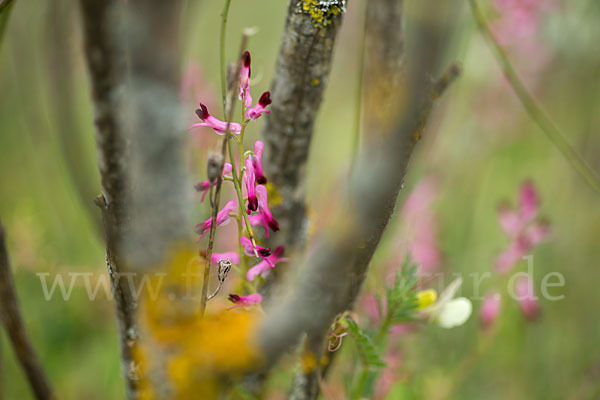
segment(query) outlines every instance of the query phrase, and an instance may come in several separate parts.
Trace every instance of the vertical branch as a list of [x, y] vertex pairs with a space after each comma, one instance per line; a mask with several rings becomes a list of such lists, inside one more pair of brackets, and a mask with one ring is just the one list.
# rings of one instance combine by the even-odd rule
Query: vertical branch
[[[434, 101], [457, 75], [458, 70], [453, 67], [436, 83], [430, 79], [438, 73], [444, 47], [445, 27], [449, 21], [448, 12], [453, 3], [442, 4], [433, 0], [423, 0], [416, 7], [415, 14], [410, 16], [410, 21], [414, 24], [411, 45], [406, 54], [407, 64], [395, 90], [390, 90], [378, 98], [379, 107], [386, 111], [379, 114], [379, 123], [369, 129], [383, 140], [375, 140], [363, 151], [350, 183], [348, 202], [341, 206], [328, 229], [321, 233], [321, 240], [311, 248], [303, 264], [302, 275], [288, 292], [293, 294], [283, 300], [268, 314], [257, 335], [257, 342], [270, 363], [295, 343], [302, 332], [317, 337], [327, 330], [336, 315], [352, 306], [366, 273], [369, 262], [391, 215], [413, 150], [421, 135]], [[379, 0], [389, 8], [383, 22], [388, 30], [380, 29], [392, 43], [401, 43], [401, 28], [389, 15], [397, 4], [396, 0]], [[386, 82], [386, 77], [380, 73], [376, 78]], [[374, 107], [377, 103], [367, 103], [365, 108]], [[396, 54], [398, 50], [388, 49], [389, 54]], [[368, 59], [368, 63], [375, 63], [377, 59]]]
[[8, 253], [5, 241], [5, 232], [3, 227], [0, 222], [0, 304], [1, 308], [0, 313], [4, 327], [12, 344], [17, 358], [23, 369], [36, 398], [40, 400], [46, 400], [53, 399], [53, 391], [27, 334], [21, 314], [10, 267]]
[[84, 0], [80, 2], [83, 22], [85, 53], [90, 77], [95, 114], [96, 137], [102, 192], [95, 202], [101, 209], [106, 242], [107, 264], [113, 288], [122, 355], [122, 366], [126, 381], [128, 399], [139, 398], [139, 372], [132, 353], [140, 337], [135, 316], [137, 299], [128, 280], [120, 279], [123, 273], [147, 271], [149, 267], [159, 265], [167, 250], [188, 235], [187, 214], [189, 197], [184, 193], [185, 181], [181, 159], [182, 122], [177, 93], [179, 71], [177, 45], [178, 1], [161, 2], [138, 1], [125, 4], [118, 0]]
[[102, 193], [95, 201], [102, 211], [102, 218], [106, 247], [106, 263], [113, 290], [122, 362], [122, 370], [126, 383], [128, 398], [136, 398], [138, 376], [135, 372], [132, 350], [136, 339], [135, 310], [132, 294], [124, 280], [119, 279], [119, 274], [123, 272], [124, 256], [121, 245], [129, 230], [129, 224], [125, 208], [127, 201], [126, 188], [127, 184], [126, 171], [128, 160], [128, 146], [118, 114], [120, 109], [119, 89], [122, 87], [125, 73], [125, 54], [119, 47], [118, 40], [113, 33], [114, 11], [118, 5], [118, 1], [88, 0], [80, 2], [83, 22], [85, 53], [89, 71], [95, 112], [94, 119]]
[[[386, 124], [400, 107], [398, 94], [402, 91], [404, 44], [403, 19], [403, 0], [369, 0], [366, 12], [361, 49], [362, 56], [360, 69], [359, 92], [361, 97], [358, 104], [365, 107], [365, 125], [369, 127], [369, 136], [371, 143], [380, 140]], [[368, 266], [382, 236], [387, 222], [391, 216], [397, 195], [388, 197], [388, 202], [384, 206], [386, 210], [378, 224], [382, 228], [366, 238], [365, 245], [359, 247], [355, 258], [348, 261], [353, 263], [353, 274], [350, 278], [355, 282], [348, 289], [352, 292], [347, 294], [350, 303], [356, 295], [366, 274]], [[317, 399], [319, 386], [312, 386], [321, 373], [319, 367], [311, 370], [299, 370], [295, 376], [292, 392], [298, 394], [297, 399]], [[358, 137], [361, 106], [356, 111], [355, 141], [353, 159], [358, 162]], [[309, 335], [305, 344], [312, 343], [311, 352], [317, 351], [320, 358], [324, 333], [318, 332], [321, 347], [317, 346], [314, 336]], [[399, 191], [401, 181], [397, 182], [395, 191]], [[350, 172], [355, 172], [356, 164]]]
[[290, 0], [287, 18], [274, 77], [272, 82], [271, 95], [273, 102], [262, 134], [268, 149], [267, 175], [273, 182], [281, 193], [283, 201], [282, 205], [273, 210], [281, 228], [280, 236], [292, 253], [298, 247], [302, 247], [305, 234], [305, 211], [303, 183], [304, 179], [304, 170], [308, 155], [314, 124], [328, 79], [331, 66], [335, 40], [341, 24], [347, 0], [329, 1], [329, 5], [318, 8], [315, 1], [305, 0]]

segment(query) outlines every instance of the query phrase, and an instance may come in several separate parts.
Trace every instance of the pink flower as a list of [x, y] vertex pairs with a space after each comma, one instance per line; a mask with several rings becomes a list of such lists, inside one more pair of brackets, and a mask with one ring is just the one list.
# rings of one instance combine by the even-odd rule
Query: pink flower
[[[244, 252], [247, 256], [251, 257], [255, 257], [254, 248], [252, 242], [248, 237], [242, 235], [240, 242], [244, 248]], [[260, 257], [266, 260], [271, 255], [271, 251], [269, 248], [265, 248], [258, 245], [255, 246]]]
[[241, 67], [239, 82], [240, 82], [239, 93], [239, 99], [241, 100], [246, 99], [243, 94], [249, 95], [249, 83], [251, 72], [251, 58], [250, 54], [247, 50], [242, 57], [242, 69]]
[[224, 259], [228, 259], [231, 263], [236, 265], [240, 263], [240, 257], [238, 253], [234, 252], [226, 252], [222, 253], [213, 253], [211, 256], [211, 264], [218, 264], [220, 260]]
[[204, 180], [206, 181], [198, 182], [194, 187], [197, 191], [202, 193], [201, 198], [201, 202], [203, 202], [207, 193], [209, 192], [211, 186], [213, 186], [217, 183], [216, 182], [212, 185], [211, 184], [208, 180]]
[[538, 244], [546, 239], [550, 231], [549, 225], [546, 222], [536, 219], [539, 211], [539, 199], [534, 186], [530, 181], [526, 181], [521, 187], [519, 197], [519, 206], [517, 211], [513, 210], [506, 205], [502, 205], [499, 209], [498, 218], [500, 225], [509, 238], [510, 242], [506, 249], [498, 255], [495, 265], [498, 272], [503, 273], [507, 272], [521, 259], [530, 252]]
[[380, 316], [379, 303], [377, 299], [377, 296], [371, 293], [367, 293], [363, 298], [362, 305], [366, 313], [369, 318], [375, 325], [379, 324], [380, 320]]
[[256, 187], [256, 194], [258, 198], [258, 210], [259, 214], [254, 215], [250, 216], [250, 221], [251, 225], [257, 225], [262, 224], [264, 228], [265, 232], [265, 237], [268, 238], [269, 236], [269, 228], [275, 232], [280, 230], [280, 227], [278, 223], [273, 217], [271, 212], [268, 206], [267, 191], [265, 187], [261, 185]]
[[[203, 202], [205, 198], [206, 195], [210, 189], [211, 186], [215, 186], [217, 182], [216, 183], [216, 179], [212, 184], [207, 180], [201, 182], [199, 182], [194, 186], [197, 191], [202, 193], [201, 200], [201, 202]], [[232, 171], [232, 166], [230, 163], [226, 162], [224, 165], [223, 170], [223, 176], [224, 178], [226, 174], [230, 174]]]
[[266, 113], [270, 113], [270, 110], [266, 110], [266, 107], [271, 104], [270, 92], [268, 91], [262, 94], [259, 100], [257, 105], [251, 108], [246, 111], [246, 118], [253, 120], [257, 120], [262, 114]]
[[269, 273], [271, 268], [275, 267], [277, 263], [282, 262], [287, 262], [288, 258], [281, 257], [284, 252], [284, 246], [278, 246], [274, 252], [269, 256], [268, 255], [265, 259], [249, 269], [247, 273], [246, 277], [248, 281], [252, 281], [259, 275], [266, 277]]
[[229, 310], [234, 308], [251, 306], [258, 305], [262, 304], [262, 297], [260, 293], [255, 293], [245, 296], [241, 296], [234, 294], [229, 294], [228, 299], [236, 305], [233, 306], [226, 309]]
[[245, 163], [245, 167], [246, 167], [243, 179], [247, 192], [248, 196], [248, 200], [247, 213], [250, 215], [252, 211], [256, 211], [258, 208], [258, 201], [255, 189], [256, 181], [253, 164], [250, 158], [246, 158]]
[[[437, 184], [434, 178], [424, 178], [410, 194], [406, 200], [401, 212], [404, 222], [398, 235], [409, 253], [413, 261], [418, 264], [420, 273], [434, 273], [439, 269], [442, 261], [442, 257], [438, 242], [438, 228], [437, 217], [432, 206], [437, 196]], [[405, 258], [407, 254], [399, 254], [398, 258], [400, 265]]]
[[497, 292], [493, 292], [485, 295], [480, 311], [480, 317], [483, 328], [487, 328], [493, 324], [497, 317], [500, 311], [501, 305], [501, 295]]
[[530, 276], [520, 276], [515, 283], [515, 293], [522, 312], [526, 319], [533, 320], [539, 315], [539, 305], [538, 298], [535, 296], [533, 284], [532, 280]]
[[258, 184], [263, 184], [263, 185], [267, 183], [267, 179], [264, 175], [262, 165], [262, 155], [264, 148], [264, 144], [261, 140], [257, 140], [254, 145], [254, 154], [252, 157], [252, 161], [254, 168], [255, 172], [256, 180]]
[[[237, 204], [235, 200], [231, 200], [224, 206], [222, 210], [218, 212], [216, 219], [217, 226], [225, 225], [229, 222], [231, 217], [228, 215], [232, 212], [237, 208]], [[202, 223], [197, 225], [195, 229], [196, 233], [200, 234], [199, 240], [210, 230], [212, 222], [212, 217]]]
[[396, 349], [393, 348], [388, 351], [384, 357], [384, 359], [386, 366], [383, 370], [375, 386], [374, 399], [379, 400], [385, 399], [393, 384], [400, 379], [399, 372], [402, 361], [402, 354]]
[[[200, 108], [196, 110], [197, 116], [204, 122], [191, 125], [189, 129], [196, 127], [200, 127], [205, 126], [212, 128], [216, 133], [222, 135], [226, 133], [227, 126], [227, 122], [221, 121], [209, 114], [207, 107], [204, 104], [200, 103]], [[229, 125], [229, 131], [235, 134], [239, 134], [241, 131], [241, 124], [231, 122]]]

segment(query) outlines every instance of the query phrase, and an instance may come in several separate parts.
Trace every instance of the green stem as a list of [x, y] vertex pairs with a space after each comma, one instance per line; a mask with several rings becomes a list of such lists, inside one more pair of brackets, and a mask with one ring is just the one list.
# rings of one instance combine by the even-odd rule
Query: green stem
[[480, 31], [490, 45], [499, 64], [510, 85], [530, 116], [537, 124], [546, 135], [551, 142], [556, 146], [570, 164], [596, 193], [600, 195], [600, 179], [597, 174], [575, 150], [568, 142], [558, 128], [544, 111], [537, 103], [531, 94], [528, 92], [511, 63], [507, 55], [492, 33], [478, 5], [476, 0], [469, 0], [470, 7], [475, 20]]
[[233, 148], [231, 144], [231, 140], [229, 140], [227, 144], [229, 155], [230, 161], [232, 165], [232, 171], [233, 181], [238, 200], [239, 212], [243, 217], [249, 237], [252, 243], [254, 250], [256, 256], [258, 257], [258, 253], [254, 236], [247, 214], [243, 208], [243, 201], [242, 190], [240, 185], [240, 181], [235, 163]]
[[227, 87], [226, 80], [226, 70], [225, 53], [226, 31], [226, 27], [227, 21], [231, 0], [225, 0], [224, 7], [221, 16], [222, 18], [220, 30], [220, 48], [219, 52], [220, 62], [220, 68], [221, 88], [223, 104], [225, 104]]

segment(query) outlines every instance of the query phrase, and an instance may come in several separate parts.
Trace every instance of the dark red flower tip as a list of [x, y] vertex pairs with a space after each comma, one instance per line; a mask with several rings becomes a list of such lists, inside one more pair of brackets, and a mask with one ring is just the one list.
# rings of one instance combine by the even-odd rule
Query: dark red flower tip
[[262, 249], [258, 249], [258, 251], [259, 255], [263, 257], [267, 257], [271, 255], [272, 254], [270, 249], [268, 248], [260, 248]]
[[207, 119], [210, 115], [207, 108], [204, 104], [200, 103], [200, 109], [196, 109], [195, 111], [197, 116], [202, 120], [203, 120]]
[[244, 67], [245, 67], [249, 68], [251, 64], [251, 57], [249, 51], [245, 51], [242, 56], [243, 63]]
[[268, 226], [275, 232], [280, 230], [280, 227], [277, 221], [273, 219], [274, 220], [272, 220], [268, 222]]
[[229, 300], [234, 303], [236, 303], [240, 301], [240, 296], [235, 294], [229, 294], [228, 299]]
[[257, 175], [256, 178], [257, 183], [263, 185], [267, 183], [267, 178], [263, 175]]
[[[256, 211], [258, 208], [258, 199], [255, 197], [249, 197], [248, 200], [248, 211]], [[250, 215], [250, 212], [249, 213]]]
[[263, 107], [265, 107], [271, 104], [272, 102], [270, 97], [270, 93], [269, 91], [265, 91], [261, 96], [259, 100], [259, 104]]

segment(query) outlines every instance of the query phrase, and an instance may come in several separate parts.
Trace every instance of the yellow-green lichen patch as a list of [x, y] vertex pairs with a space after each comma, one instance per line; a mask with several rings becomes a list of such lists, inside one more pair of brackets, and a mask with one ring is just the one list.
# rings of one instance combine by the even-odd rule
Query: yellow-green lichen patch
[[314, 22], [315, 27], [325, 27], [332, 23], [335, 16], [346, 11], [346, 0], [301, 0], [298, 4], [298, 11], [302, 13], [310, 15]]

